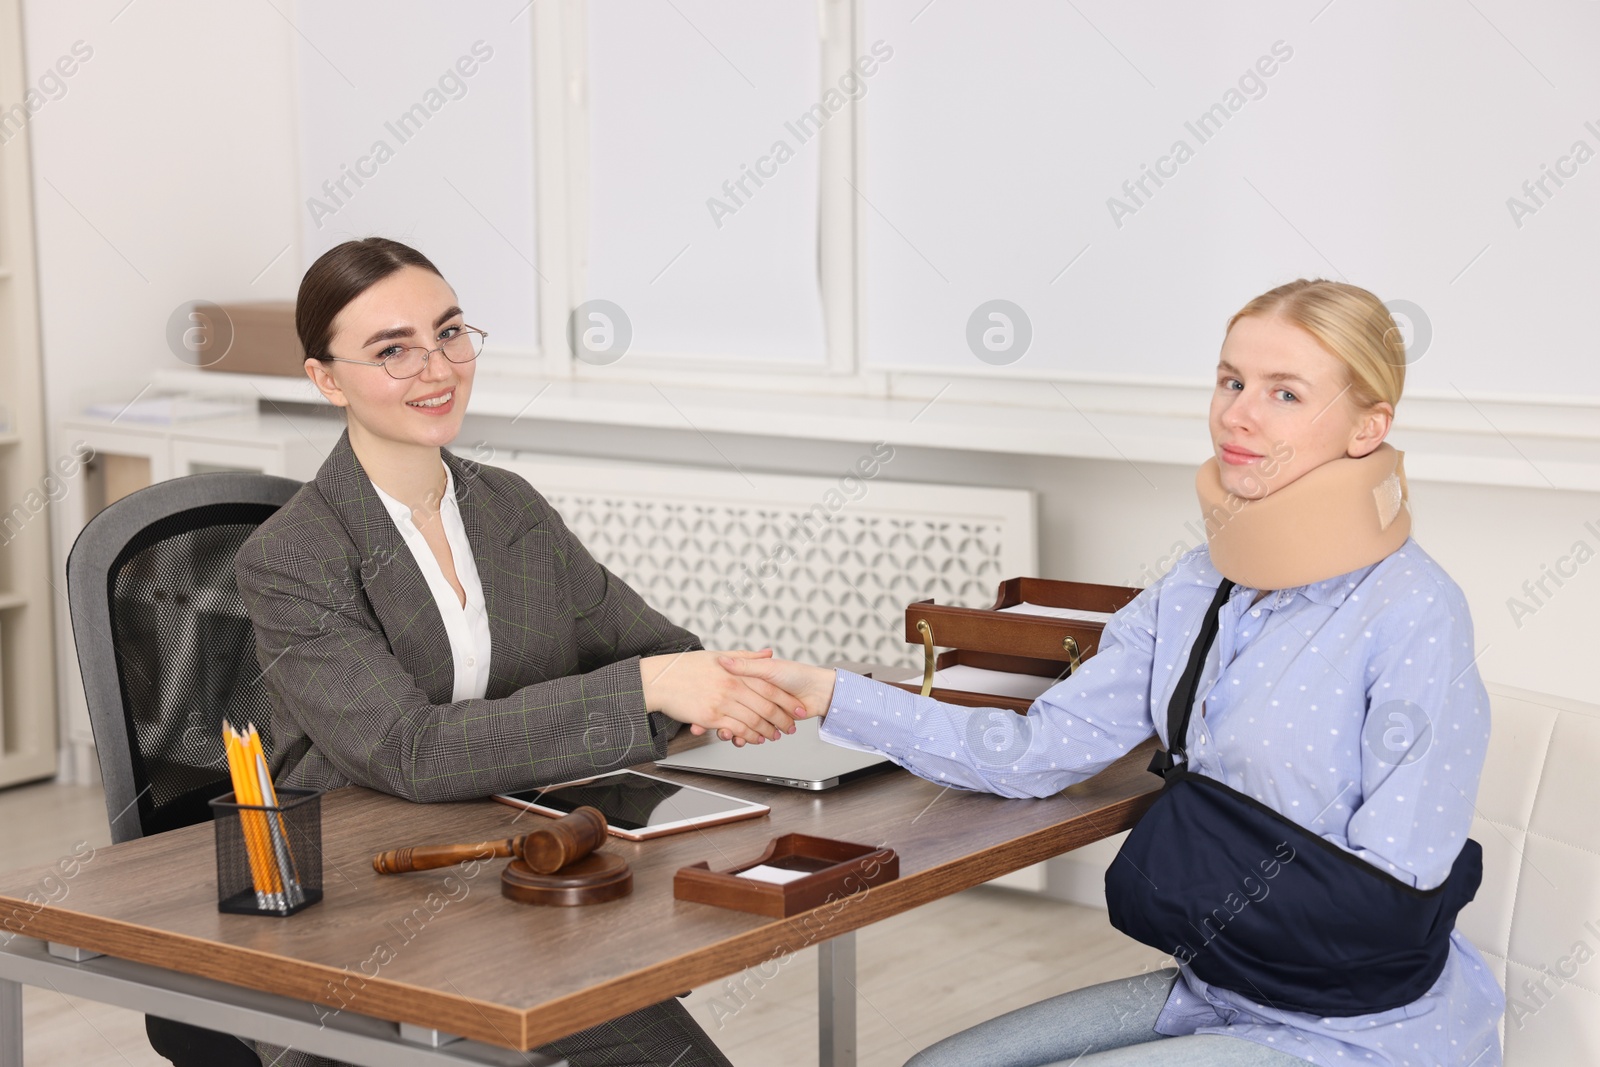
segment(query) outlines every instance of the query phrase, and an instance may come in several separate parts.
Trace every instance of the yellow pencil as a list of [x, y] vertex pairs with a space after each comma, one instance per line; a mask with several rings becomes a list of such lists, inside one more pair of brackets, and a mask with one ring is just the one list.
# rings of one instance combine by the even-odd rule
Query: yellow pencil
[[[260, 812], [241, 811], [239, 815], [258, 904], [262, 909], [273, 906], [272, 895], [274, 890], [271, 864]], [[226, 729], [225, 738], [236, 803], [244, 806], [259, 805], [258, 788], [250, 771], [250, 761], [245, 737], [228, 725]]]
[[[303, 902], [303, 896], [289, 846], [287, 830], [280, 810], [263, 814], [268, 834], [269, 854], [274, 862], [275, 890], [283, 894], [283, 904], [290, 906]], [[247, 734], [250, 760], [263, 806], [278, 808], [278, 802], [259, 734], [251, 722]]]
[[[242, 772], [243, 762], [237, 733], [225, 719], [223, 725], [223, 737], [231, 781], [233, 786], [235, 804], [246, 804]], [[266, 902], [262, 873], [256, 861], [254, 843], [248, 827], [242, 819], [245, 813], [241, 812], [241, 831], [243, 835], [258, 905], [264, 907]]]
[[[284, 887], [273, 845], [268, 813], [258, 811], [250, 813], [254, 819], [260, 851], [268, 877], [273, 907], [281, 911], [284, 904]], [[263, 807], [271, 803], [264, 793], [261, 777], [255, 772], [258, 765], [264, 764], [259, 740], [251, 723], [244, 734], [245, 774], [250, 783], [254, 806]]]

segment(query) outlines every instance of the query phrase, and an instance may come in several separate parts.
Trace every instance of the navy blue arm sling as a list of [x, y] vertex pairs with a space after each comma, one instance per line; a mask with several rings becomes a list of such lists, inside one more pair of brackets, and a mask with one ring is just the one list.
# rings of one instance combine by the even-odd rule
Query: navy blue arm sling
[[1444, 969], [1457, 913], [1474, 897], [1482, 876], [1481, 846], [1468, 838], [1443, 884], [1421, 891], [1311, 832], [1256, 799], [1187, 768], [1187, 732], [1201, 671], [1234, 582], [1222, 579], [1168, 707], [1168, 751], [1157, 753], [1149, 768], [1166, 782], [1157, 800], [1137, 824], [1105, 874], [1106, 896], [1111, 924], [1136, 940], [1169, 953], [1203, 981], [1272, 1007], [1325, 1016], [1354, 1016], [1386, 1011], [1415, 1001], [1430, 989]]

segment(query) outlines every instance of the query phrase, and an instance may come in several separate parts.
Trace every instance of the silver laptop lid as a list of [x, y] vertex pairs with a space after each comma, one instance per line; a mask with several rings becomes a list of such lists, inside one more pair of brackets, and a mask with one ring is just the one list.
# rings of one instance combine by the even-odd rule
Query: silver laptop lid
[[821, 719], [813, 718], [799, 721], [795, 733], [774, 742], [737, 747], [730, 742], [715, 741], [656, 761], [658, 767], [716, 775], [811, 790], [825, 789], [890, 761], [880, 754], [846, 749], [823, 741], [819, 735]]

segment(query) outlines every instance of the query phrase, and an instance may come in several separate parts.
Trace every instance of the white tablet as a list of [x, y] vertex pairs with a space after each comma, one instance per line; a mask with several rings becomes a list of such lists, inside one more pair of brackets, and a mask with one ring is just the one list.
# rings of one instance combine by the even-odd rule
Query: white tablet
[[582, 806], [592, 806], [605, 814], [610, 834], [631, 840], [641, 840], [705, 826], [764, 815], [771, 809], [767, 806], [631, 770], [625, 770], [544, 788], [496, 795], [494, 800], [553, 817], [563, 816]]

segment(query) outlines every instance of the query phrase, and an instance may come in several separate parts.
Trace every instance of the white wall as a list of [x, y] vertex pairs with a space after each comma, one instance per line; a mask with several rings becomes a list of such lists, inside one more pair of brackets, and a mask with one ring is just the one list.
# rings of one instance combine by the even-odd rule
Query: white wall
[[381, 234], [424, 251], [462, 297], [467, 322], [488, 330], [496, 345], [530, 353], [538, 349], [539, 276], [536, 267], [532, 46], [534, 21], [521, 0], [455, 5], [426, 0], [346, 2], [299, 4], [296, 39], [298, 108], [294, 117], [300, 149], [302, 267], [340, 242]]
[[[1553, 0], [1277, 3], [1270, 0], [1051, 3], [1043, 0], [994, 4], [869, 0], [866, 36], [896, 49], [865, 102], [866, 149], [861, 188], [876, 210], [866, 214], [868, 361], [876, 367], [971, 368], [966, 319], [982, 302], [1004, 297], [1032, 318], [1033, 344], [1009, 372], [1032, 375], [1103, 373], [1204, 382], [1194, 351], [1217, 344], [1227, 315], [1255, 294], [1300, 275], [1336, 278], [1412, 304], [1432, 323], [1433, 345], [1412, 354], [1407, 390], [1446, 397], [1518, 394], [1600, 398], [1600, 371], [1587, 322], [1600, 271], [1592, 250], [1600, 229], [1600, 182], [1591, 163], [1600, 142], [1600, 68], [1592, 61], [1600, 5]], [[1519, 374], [1506, 373], [1506, 354], [1517, 353]]]
[[127, 4], [126, 0], [66, 4], [26, 0], [24, 18], [30, 84], [80, 41], [93, 53], [65, 83], [66, 91], [31, 119], [45, 386], [50, 424], [77, 410], [85, 400], [132, 400], [158, 368], [183, 366], [164, 343], [169, 315], [192, 300], [292, 299], [299, 277], [291, 25], [270, 3], [227, 5], [181, 0]]

